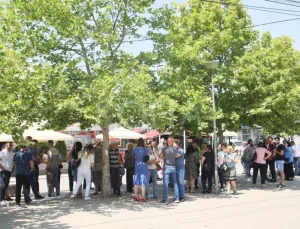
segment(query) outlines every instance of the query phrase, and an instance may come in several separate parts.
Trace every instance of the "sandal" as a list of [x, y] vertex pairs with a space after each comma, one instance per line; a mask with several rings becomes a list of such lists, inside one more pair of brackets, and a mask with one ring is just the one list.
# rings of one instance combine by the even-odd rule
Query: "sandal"
[[133, 198], [135, 201], [139, 201], [139, 198], [137, 196], [133, 196]]
[[143, 196], [141, 199], [141, 202], [146, 202], [146, 200]]
[[80, 193], [76, 195], [76, 198], [82, 198], [82, 193]]

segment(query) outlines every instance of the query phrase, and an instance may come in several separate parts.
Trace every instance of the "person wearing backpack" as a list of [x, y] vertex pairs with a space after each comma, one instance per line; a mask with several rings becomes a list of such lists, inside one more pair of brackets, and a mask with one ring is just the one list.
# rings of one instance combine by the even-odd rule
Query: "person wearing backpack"
[[253, 153], [253, 141], [250, 139], [249, 138], [247, 146], [243, 152], [241, 160], [243, 162], [245, 171], [245, 180], [247, 181], [251, 181], [249, 177], [250, 167], [251, 161], [251, 157]]
[[[207, 152], [203, 154], [202, 158], [201, 159], [201, 164], [202, 168], [201, 173], [201, 180], [203, 188], [203, 192], [201, 193], [211, 193], [212, 189], [212, 183], [214, 172], [214, 152], [211, 145], [208, 145], [207, 148]], [[207, 188], [206, 181], [207, 179], [208, 181], [208, 186]]]

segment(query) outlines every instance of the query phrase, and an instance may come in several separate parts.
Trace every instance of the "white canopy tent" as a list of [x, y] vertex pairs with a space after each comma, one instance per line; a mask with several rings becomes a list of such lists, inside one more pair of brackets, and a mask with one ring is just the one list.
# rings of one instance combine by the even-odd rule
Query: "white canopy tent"
[[31, 136], [34, 140], [35, 139], [39, 141], [46, 141], [50, 140], [57, 141], [73, 141], [74, 139], [74, 137], [66, 134], [51, 130], [26, 130], [25, 132], [24, 130], [23, 137], [26, 138], [27, 136]]
[[[147, 139], [147, 136], [143, 135], [133, 131], [123, 128], [116, 128], [118, 129], [114, 129], [110, 131], [109, 132], [109, 136], [111, 140], [111, 138], [118, 139], [138, 139], [140, 138]], [[103, 134], [100, 134], [95, 137], [98, 139], [103, 139]]]
[[[57, 141], [73, 141], [75, 137], [65, 134], [56, 131], [48, 130], [36, 130], [30, 129], [32, 130], [28, 130], [24, 131], [23, 136], [25, 139], [27, 136], [31, 136], [32, 138], [37, 140], [43, 142], [50, 140]], [[14, 141], [11, 135], [8, 135], [3, 133], [3, 134], [0, 135], [0, 142], [14, 142]]]
[[4, 133], [0, 134], [0, 142], [14, 142], [14, 141], [11, 135], [8, 135]]

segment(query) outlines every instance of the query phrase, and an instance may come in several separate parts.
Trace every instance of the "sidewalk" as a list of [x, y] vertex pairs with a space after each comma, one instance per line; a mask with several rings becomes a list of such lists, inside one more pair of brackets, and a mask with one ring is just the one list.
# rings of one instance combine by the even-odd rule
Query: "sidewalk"
[[[0, 229], [21, 228], [39, 228], [48, 229], [52, 228], [61, 229], [67, 228], [106, 229], [133, 229], [137, 228], [146, 229], [156, 229], [160, 228], [169, 229], [205, 228], [214, 229], [226, 228], [235, 229], [273, 229], [291, 227], [298, 228], [298, 210], [300, 206], [300, 178], [298, 177], [292, 182], [287, 183], [286, 189], [282, 190], [278, 190], [275, 184], [267, 184], [267, 189], [259, 188], [253, 189], [251, 184], [244, 181], [244, 177], [240, 176], [238, 182], [238, 195], [228, 197], [224, 194], [216, 195], [215, 194], [207, 195], [202, 194], [200, 190], [193, 194], [187, 194], [186, 202], [178, 204], [172, 202], [173, 193], [170, 189], [169, 196], [169, 205], [162, 205], [156, 200], [150, 200], [146, 203], [133, 202], [131, 195], [124, 194], [124, 185], [122, 186], [122, 197], [102, 198], [98, 196], [92, 196], [92, 201], [77, 200], [70, 200], [66, 197], [60, 201], [54, 200], [49, 202], [43, 201], [34, 201], [33, 205], [25, 209], [16, 208], [12, 206], [8, 208], [0, 208]], [[68, 180], [67, 175], [62, 175], [62, 191], [65, 195], [68, 191]], [[45, 192], [45, 178], [40, 178], [41, 191]], [[162, 188], [160, 184], [159, 190], [161, 198]]]

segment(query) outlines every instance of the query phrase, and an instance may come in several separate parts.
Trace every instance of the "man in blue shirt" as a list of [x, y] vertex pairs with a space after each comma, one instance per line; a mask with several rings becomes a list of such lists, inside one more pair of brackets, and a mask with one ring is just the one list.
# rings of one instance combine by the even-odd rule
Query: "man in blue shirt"
[[19, 143], [20, 150], [15, 154], [13, 159], [13, 163], [16, 168], [16, 205], [20, 206], [21, 196], [21, 190], [23, 186], [24, 191], [24, 195], [25, 201], [26, 204], [30, 204], [29, 192], [30, 186], [30, 172], [32, 172], [34, 168], [34, 165], [31, 153], [27, 151], [27, 147], [29, 146], [29, 143], [25, 142], [20, 142], [22, 143]]
[[185, 200], [185, 194], [184, 179], [185, 175], [184, 158], [184, 149], [183, 151], [181, 144], [178, 142], [180, 141], [175, 141], [175, 146], [178, 151], [178, 152], [181, 156], [177, 158], [176, 159], [176, 165], [175, 163], [176, 169], [177, 179], [179, 191], [179, 200], [180, 202], [184, 202]]

